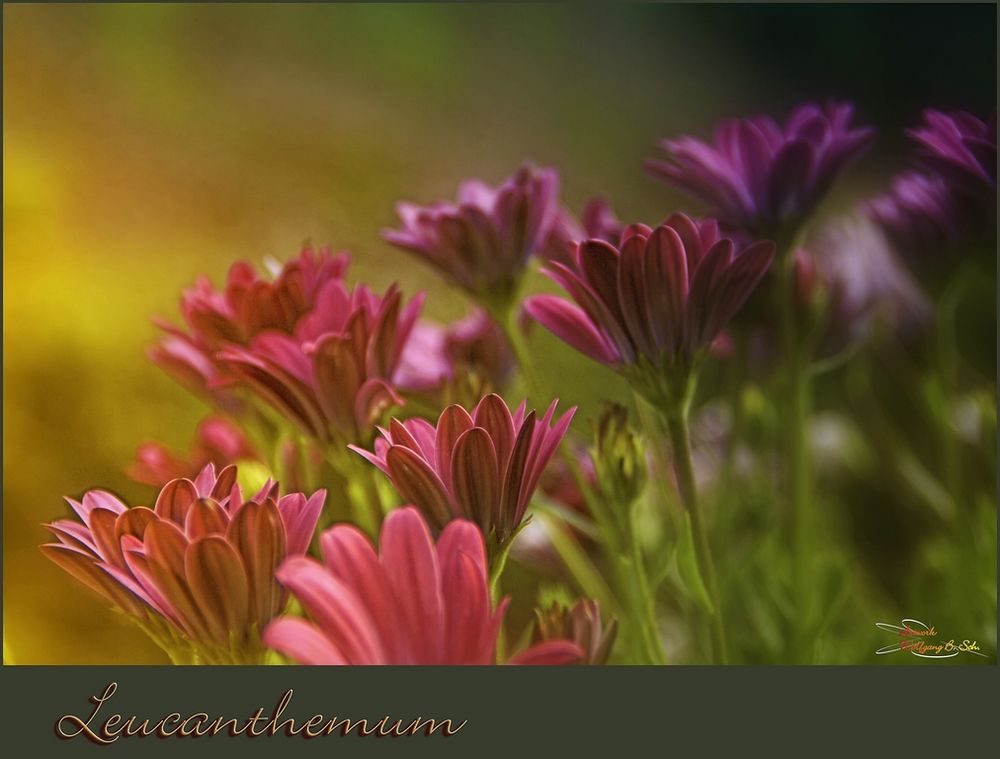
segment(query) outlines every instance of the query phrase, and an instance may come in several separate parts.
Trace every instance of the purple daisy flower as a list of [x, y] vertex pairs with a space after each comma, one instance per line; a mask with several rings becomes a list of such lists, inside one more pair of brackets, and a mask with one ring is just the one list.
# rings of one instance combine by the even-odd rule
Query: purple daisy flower
[[918, 155], [922, 163], [945, 179], [958, 194], [995, 204], [996, 183], [997, 139], [996, 115], [995, 111], [986, 122], [967, 112], [953, 112], [948, 114], [928, 108], [923, 114], [925, 123], [916, 129], [910, 130], [906, 133], [920, 144]]
[[515, 294], [530, 256], [543, 249], [558, 211], [557, 197], [559, 180], [556, 170], [525, 164], [510, 178], [495, 188], [475, 179], [466, 180], [459, 186], [456, 203], [442, 202], [424, 208], [404, 201], [396, 206], [403, 228], [396, 230], [384, 230], [383, 237], [391, 244], [421, 257], [451, 280], [489, 306], [503, 309], [508, 307]]
[[645, 162], [646, 169], [652, 176], [705, 203], [724, 226], [760, 237], [787, 240], [819, 204], [835, 180], [872, 143], [875, 133], [871, 128], [852, 128], [850, 124], [854, 111], [852, 104], [831, 102], [824, 107], [810, 103], [796, 107], [782, 126], [769, 116], [725, 120], [716, 128], [713, 143], [708, 143], [690, 136], [662, 140], [660, 144], [667, 154], [666, 159], [650, 159]]
[[692, 366], [741, 307], [769, 267], [776, 247], [771, 241], [757, 242], [739, 251], [731, 239], [720, 236], [715, 220], [696, 221], [677, 213], [655, 229], [637, 223], [624, 230], [618, 246], [594, 238], [578, 245], [575, 268], [553, 261], [544, 272], [570, 294], [576, 305], [552, 295], [533, 296], [525, 302], [526, 313], [580, 352], [625, 374], [655, 403], [663, 398], [665, 378], [687, 377]]

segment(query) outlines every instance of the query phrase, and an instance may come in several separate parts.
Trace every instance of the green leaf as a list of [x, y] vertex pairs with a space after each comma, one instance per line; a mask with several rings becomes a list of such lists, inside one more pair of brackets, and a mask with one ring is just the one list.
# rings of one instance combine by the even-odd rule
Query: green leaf
[[612, 613], [620, 614], [620, 608], [614, 595], [604, 580], [602, 575], [566, 526], [556, 520], [549, 514], [537, 513], [538, 521], [544, 528], [553, 547], [559, 555], [569, 572], [584, 595], [599, 601], [601, 605]]
[[685, 514], [679, 538], [677, 549], [677, 559], [680, 576], [689, 594], [696, 602], [711, 614], [715, 612], [699, 569], [694, 543], [693, 534], [689, 515]]

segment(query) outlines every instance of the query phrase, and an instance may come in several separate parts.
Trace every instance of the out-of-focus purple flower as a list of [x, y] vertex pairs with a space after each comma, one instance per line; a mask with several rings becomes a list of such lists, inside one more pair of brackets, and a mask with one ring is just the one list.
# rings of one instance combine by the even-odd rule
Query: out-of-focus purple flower
[[716, 128], [713, 143], [708, 143], [690, 136], [662, 140], [660, 144], [667, 154], [666, 159], [648, 159], [644, 166], [653, 177], [679, 189], [707, 205], [711, 214], [728, 228], [744, 231], [752, 236], [787, 240], [823, 199], [834, 181], [873, 142], [874, 130], [870, 128], [852, 128], [853, 105], [845, 103], [830, 102], [824, 107], [812, 103], [802, 104], [794, 109], [783, 125], [767, 116], [725, 120]]
[[574, 262], [576, 246], [580, 242], [587, 239], [600, 239], [613, 244], [619, 242], [623, 227], [607, 199], [602, 197], [596, 197], [588, 200], [578, 221], [568, 209], [561, 208], [556, 218], [545, 247], [541, 254], [543, 258], [572, 266]]
[[384, 238], [391, 244], [421, 257], [451, 280], [492, 308], [507, 308], [515, 295], [529, 257], [544, 247], [557, 212], [558, 174], [552, 169], [525, 164], [510, 178], [495, 188], [473, 178], [460, 184], [456, 203], [444, 202], [424, 207], [405, 202], [396, 205], [402, 228], [383, 231]]
[[492, 394], [484, 397], [471, 414], [459, 405], [450, 406], [443, 411], [436, 426], [422, 419], [394, 420], [375, 442], [374, 453], [355, 446], [350, 447], [387, 474], [404, 500], [417, 505], [435, 527], [441, 528], [454, 518], [467, 518], [478, 524], [493, 542], [502, 546], [512, 537], [522, 522], [528, 505], [549, 460], [558, 448], [571, 422], [575, 406], [555, 420], [557, 401], [553, 401], [541, 418], [523, 402], [513, 414], [499, 396]]
[[220, 416], [209, 416], [202, 420], [197, 427], [194, 444], [188, 454], [176, 454], [161, 443], [153, 441], [144, 443], [137, 449], [135, 462], [129, 467], [129, 477], [137, 482], [162, 488], [170, 480], [185, 477], [193, 477], [210, 463], [220, 469], [230, 462], [260, 458], [240, 428], [227, 418]]
[[217, 354], [229, 374], [318, 441], [365, 442], [369, 437], [369, 429], [387, 408], [403, 403], [394, 385], [401, 358], [425, 297], [420, 293], [404, 307], [402, 295], [393, 284], [382, 297], [360, 284], [350, 292], [341, 280], [327, 282], [312, 311], [299, 320], [292, 334], [274, 330], [260, 332], [245, 346], [230, 343]]
[[317, 252], [306, 246], [298, 256], [276, 270], [273, 280], [261, 278], [250, 263], [239, 261], [230, 268], [225, 289], [217, 291], [206, 277], [199, 278], [194, 286], [182, 294], [181, 313], [187, 329], [159, 320], [158, 325], [167, 333], [149, 352], [150, 359], [182, 384], [197, 393], [208, 393], [223, 407], [234, 408], [234, 400], [219, 389], [219, 382], [225, 375], [217, 360], [217, 352], [226, 344], [246, 345], [257, 335], [265, 331], [292, 332], [299, 320], [313, 309], [327, 282], [343, 280], [350, 258], [344, 253], [333, 255], [327, 248]]
[[995, 110], [986, 122], [969, 113], [959, 111], [946, 114], [937, 110], [929, 109], [924, 112], [924, 124], [906, 133], [919, 143], [918, 157], [923, 164], [944, 178], [959, 195], [995, 206], [996, 200], [997, 127]]
[[447, 327], [426, 319], [419, 319], [415, 324], [402, 354], [397, 374], [397, 384], [400, 389], [412, 392], [423, 393], [438, 388], [452, 376], [452, 367], [446, 352], [446, 335]]
[[[456, 385], [479, 387], [486, 392], [494, 391], [502, 392], [511, 380], [516, 364], [511, 348], [502, 330], [484, 309], [475, 308], [460, 320], [448, 325], [441, 325], [425, 320], [418, 321], [403, 353], [397, 377], [397, 384], [402, 389], [443, 398], [460, 390]], [[481, 398], [484, 392], [479, 392], [476, 398]]]
[[996, 133], [995, 112], [986, 123], [965, 112], [947, 114], [928, 109], [924, 114], [925, 125], [907, 132], [919, 143], [918, 159], [925, 169], [921, 172], [910, 172], [895, 178], [889, 192], [863, 204], [862, 209], [871, 218], [877, 221], [899, 251], [913, 263], [925, 264], [958, 245], [993, 240], [996, 232]]
[[43, 545], [41, 551], [64, 570], [150, 629], [164, 634], [156, 637], [176, 655], [181, 646], [189, 647], [201, 663], [259, 663], [263, 652], [258, 638], [265, 625], [283, 609], [288, 595], [275, 579], [274, 572], [287, 556], [300, 556], [306, 552], [327, 494], [321, 489], [308, 498], [300, 492], [279, 497], [278, 484], [269, 480], [255, 497], [244, 500], [233, 465], [218, 471], [210, 463], [193, 479], [173, 479], [162, 488], [153, 507], [128, 507], [110, 493], [98, 490], [89, 491], [80, 501], [66, 499], [80, 520], [62, 519], [46, 525], [59, 542]]
[[820, 350], [825, 353], [840, 350], [848, 343], [862, 339], [877, 322], [896, 332], [905, 333], [925, 323], [930, 315], [929, 304], [910, 274], [903, 266], [878, 225], [863, 216], [841, 217], [823, 226], [808, 244], [808, 250], [797, 250], [795, 258], [795, 293], [799, 317], [805, 322], [821, 318]]
[[[498, 633], [510, 599], [504, 599], [494, 608], [488, 585], [489, 570], [482, 533], [467, 520], [454, 520], [446, 526], [435, 544], [419, 511], [411, 506], [393, 510], [382, 524], [378, 552], [361, 532], [351, 525], [338, 525], [324, 532], [320, 539], [323, 563], [304, 557], [288, 559], [278, 571], [278, 579], [299, 600], [309, 619], [286, 617], [273, 621], [264, 634], [266, 643], [300, 664], [313, 665], [495, 665]], [[575, 664], [584, 653], [571, 639], [549, 639], [515, 655], [507, 664]]]
[[579, 245], [574, 269], [554, 261], [543, 271], [565, 289], [576, 305], [552, 295], [537, 295], [525, 301], [526, 312], [578, 351], [629, 376], [645, 394], [658, 397], [662, 378], [680, 368], [685, 374], [733, 317], [769, 267], [774, 254], [774, 242], [758, 242], [738, 252], [732, 239], [720, 237], [717, 224], [710, 220], [696, 222], [682, 214], [675, 214], [654, 230], [642, 224], [626, 228], [619, 248], [600, 240], [587, 240]]
[[879, 224], [901, 254], [917, 256], [923, 252], [939, 253], [957, 243], [965, 230], [964, 220], [967, 214], [944, 179], [940, 176], [910, 172], [895, 178], [888, 193], [862, 204], [863, 211]]

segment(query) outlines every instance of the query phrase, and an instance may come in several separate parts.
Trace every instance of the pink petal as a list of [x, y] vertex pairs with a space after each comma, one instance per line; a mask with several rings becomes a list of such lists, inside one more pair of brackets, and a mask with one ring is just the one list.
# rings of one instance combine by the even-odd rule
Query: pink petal
[[434, 465], [447, 490], [452, 491], [451, 481], [452, 455], [457, 440], [467, 431], [475, 425], [474, 421], [467, 411], [460, 405], [451, 405], [444, 409], [439, 417], [436, 428]]
[[185, 478], [180, 478], [168, 482], [159, 493], [154, 508], [155, 513], [162, 519], [168, 520], [178, 525], [184, 525], [188, 508], [199, 497], [197, 488], [193, 482]]
[[[117, 514], [119, 514], [126, 510], [127, 506], [120, 501], [117, 497], [110, 493], [102, 490], [93, 490], [86, 493], [82, 500], [82, 504], [83, 508], [86, 513], [95, 508], [100, 508], [107, 509]], [[84, 513], [80, 517], [85, 518]]]
[[302, 665], [345, 665], [350, 663], [332, 643], [313, 625], [305, 620], [292, 617], [284, 617], [272, 621], [265, 630], [263, 636], [263, 643]]
[[441, 480], [422, 457], [408, 448], [393, 445], [386, 454], [387, 469], [394, 485], [404, 501], [413, 503], [420, 507], [437, 526], [442, 526], [455, 516], [452, 501]]
[[391, 586], [400, 622], [400, 634], [407, 636], [409, 653], [407, 663], [439, 663], [444, 655], [442, 630], [443, 620], [440, 575], [435, 552], [427, 526], [417, 510], [410, 506], [391, 511], [383, 525], [380, 537], [380, 560]]
[[394, 662], [403, 661], [405, 654], [393, 606], [391, 589], [377, 555], [370, 541], [361, 531], [352, 525], [338, 525], [324, 532], [320, 538], [320, 547], [325, 564], [334, 577], [353, 589], [366, 606], [372, 621], [378, 631], [387, 659]]
[[277, 573], [278, 580], [295, 595], [309, 615], [350, 664], [378, 664], [386, 662], [378, 633], [365, 605], [352, 588], [337, 579], [318, 562], [304, 557], [291, 557], [283, 563]]
[[297, 555], [304, 554], [308, 548], [324, 505], [327, 494], [326, 490], [321, 489], [312, 494], [307, 500], [303, 494], [298, 493], [281, 498], [278, 502], [278, 509], [285, 528], [286, 536], [286, 555]]
[[620, 362], [620, 356], [594, 325], [582, 309], [554, 295], [538, 295], [527, 298], [524, 305], [526, 313], [572, 347], [594, 360], [605, 365], [613, 365]]
[[210, 535], [194, 541], [188, 546], [185, 557], [185, 573], [192, 596], [204, 619], [211, 637], [219, 643], [228, 644], [231, 635], [242, 636], [248, 629], [249, 598], [248, 581], [240, 557], [222, 535]]
[[491, 523], [495, 523], [499, 513], [499, 502], [501, 491], [501, 483], [496, 450], [487, 432], [482, 427], [473, 427], [461, 435], [455, 445], [451, 463], [450, 477], [454, 499], [463, 515], [475, 521], [484, 531], [489, 529]]
[[526, 665], [543, 666], [564, 665], [577, 664], [584, 656], [584, 652], [577, 644], [567, 640], [553, 640], [538, 644], [520, 652], [509, 660], [507, 664], [522, 666]]

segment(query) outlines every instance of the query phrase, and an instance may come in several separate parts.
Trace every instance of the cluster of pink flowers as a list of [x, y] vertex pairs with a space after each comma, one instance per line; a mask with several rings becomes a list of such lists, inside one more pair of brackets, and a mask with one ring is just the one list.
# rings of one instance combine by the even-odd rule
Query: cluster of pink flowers
[[[177, 478], [164, 485], [151, 508], [143, 506], [128, 507], [108, 491], [91, 490], [79, 501], [67, 499], [80, 521], [64, 519], [46, 525], [59, 541], [41, 547], [48, 557], [130, 616], [163, 629], [162, 635], [181, 636], [189, 643], [192, 657], [207, 663], [254, 662], [259, 654], [258, 632], [284, 608], [287, 594], [274, 575], [285, 558], [303, 555], [309, 546], [327, 494], [321, 489], [308, 498], [301, 493], [279, 496], [278, 484], [268, 480], [256, 495], [246, 500], [237, 481], [237, 468], [230, 466], [217, 473], [210, 463], [193, 479]], [[172, 646], [174, 654], [189, 646]]]
[[[898, 323], [918, 320], [925, 302], [888, 243], [912, 232], [956, 238], [962, 225], [956, 207], [995, 208], [996, 121], [928, 111], [925, 126], [913, 131], [924, 172], [895, 181], [892, 193], [865, 206], [889, 237], [871, 222], [860, 232], [827, 233], [799, 252], [789, 248], [840, 175], [872, 144], [873, 129], [852, 126], [852, 105], [801, 105], [782, 123], [765, 116], [725, 121], [709, 143], [689, 136], [662, 141], [667, 157], [646, 162], [648, 173], [702, 202], [709, 217], [672, 213], [657, 224], [623, 223], [604, 197], [588, 201], [578, 219], [560, 200], [557, 171], [525, 164], [495, 188], [475, 179], [461, 183], [455, 202], [397, 205], [401, 228], [384, 232], [385, 240], [426, 262], [475, 301], [464, 319], [448, 326], [420, 319], [424, 293], [407, 298], [395, 283], [382, 293], [348, 281], [349, 254], [308, 248], [264, 277], [244, 261], [233, 266], [222, 290], [202, 278], [180, 298], [183, 326], [159, 322], [164, 334], [149, 355], [167, 373], [215, 405], [186, 455], [150, 441], [140, 448], [130, 476], [159, 490], [152, 507], [130, 506], [101, 489], [68, 501], [77, 517], [47, 524], [57, 541], [41, 547], [48, 557], [142, 626], [179, 662], [261, 662], [280, 655], [303, 664], [529, 664], [598, 663], [612, 657], [618, 626], [592, 598], [536, 611], [535, 645], [508, 657], [501, 632], [509, 602], [497, 590], [509, 548], [530, 517], [529, 507], [539, 488], [577, 513], [587, 511], [587, 492], [608, 500], [600, 509], [629, 508], [646, 482], [646, 460], [620, 409], [599, 427], [598, 444], [575, 481], [566, 472], [581, 460], [556, 458], [577, 409], [556, 413], [558, 398], [537, 411], [505, 400], [526, 359], [515, 350], [526, 322], [536, 321], [573, 349], [615, 370], [671, 423], [685, 414], [698, 368], [777, 261], [791, 262], [793, 317], [804, 320], [820, 300], [845, 341], [877, 311], [889, 311]], [[524, 275], [535, 259], [569, 299], [547, 293], [520, 298]], [[656, 625], [640, 622], [628, 634], [656, 661]], [[631, 538], [617, 527], [629, 520], [613, 513], [608, 519], [615, 562]], [[295, 471], [282, 480], [306, 491], [280, 495], [278, 483], [247, 471]], [[347, 502], [364, 504], [373, 522], [349, 524], [342, 510]], [[682, 500], [693, 499], [693, 485], [677, 470]], [[288, 612], [292, 596], [303, 613]]]

